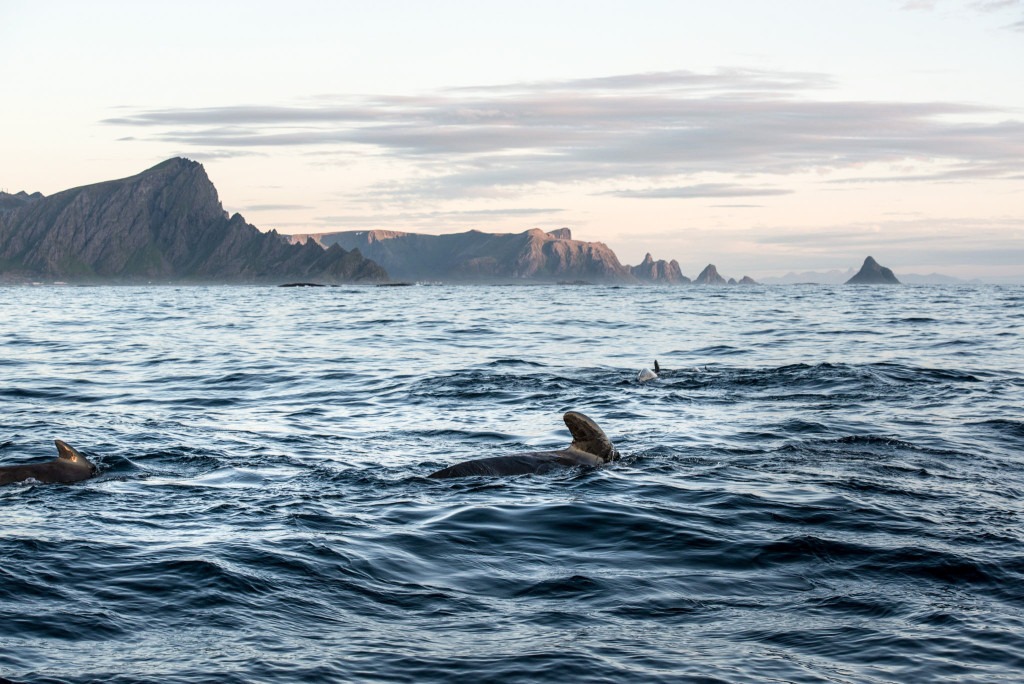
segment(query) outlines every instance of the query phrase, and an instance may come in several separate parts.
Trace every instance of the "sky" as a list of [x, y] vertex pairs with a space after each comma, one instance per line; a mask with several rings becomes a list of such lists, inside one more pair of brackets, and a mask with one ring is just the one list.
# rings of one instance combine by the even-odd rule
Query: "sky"
[[175, 155], [202, 162], [225, 207], [262, 229], [291, 233], [384, 229], [440, 234], [476, 229], [495, 233], [570, 227], [576, 239], [605, 242], [628, 264], [652, 256], [677, 260], [691, 278], [712, 262], [727, 278], [855, 268], [869, 254], [898, 273], [942, 273], [965, 278], [1024, 282], [1024, 0], [834, 0], [604, 1], [428, 2], [61, 2], [0, 0], [0, 190], [50, 193], [89, 183], [130, 176]]

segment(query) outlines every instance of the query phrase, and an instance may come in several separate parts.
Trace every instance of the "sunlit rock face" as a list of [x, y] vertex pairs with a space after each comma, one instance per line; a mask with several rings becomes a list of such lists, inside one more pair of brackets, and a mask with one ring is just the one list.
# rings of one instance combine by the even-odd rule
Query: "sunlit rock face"
[[534, 229], [521, 233], [487, 233], [475, 230], [456, 234], [434, 235], [378, 230], [295, 235], [289, 237], [297, 243], [312, 239], [323, 246], [338, 245], [346, 249], [354, 249], [384, 267], [392, 278], [399, 280], [480, 282], [497, 281], [573, 281], [631, 283], [638, 282], [629, 268], [621, 264], [612, 250], [602, 243], [573, 240], [569, 229], [563, 228], [550, 232]]
[[639, 265], [629, 267], [631, 274], [642, 282], [658, 284], [686, 284], [691, 282], [689, 278], [683, 275], [678, 262], [674, 259], [668, 262], [664, 260], [654, 260], [651, 254], [647, 253], [644, 259]]

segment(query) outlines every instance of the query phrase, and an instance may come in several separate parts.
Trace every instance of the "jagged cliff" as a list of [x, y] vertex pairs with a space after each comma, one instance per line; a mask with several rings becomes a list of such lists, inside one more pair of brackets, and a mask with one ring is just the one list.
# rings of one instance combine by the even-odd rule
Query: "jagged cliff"
[[295, 244], [275, 232], [263, 233], [236, 214], [229, 217], [220, 204], [216, 190], [201, 164], [176, 157], [132, 177], [75, 188], [46, 197], [21, 193], [0, 198], [0, 277], [9, 280], [37, 279], [122, 281], [270, 282], [285, 279], [314, 279], [331, 281], [380, 280], [388, 278], [384, 269], [360, 255], [337, 247], [326, 249], [315, 243]]
[[26, 205], [43, 198], [42, 194], [38, 192], [30, 194], [23, 191], [13, 194], [4, 192], [0, 192], [0, 213], [22, 208]]
[[662, 284], [687, 284], [691, 282], [689, 278], [683, 275], [678, 262], [674, 259], [669, 262], [662, 260], [654, 260], [651, 254], [647, 253], [640, 265], [628, 267], [634, 277], [643, 282]]
[[511, 281], [532, 280], [543, 281], [582, 280], [594, 282], [637, 282], [628, 268], [622, 265], [612, 250], [602, 243], [573, 240], [567, 227], [549, 233], [536, 229], [516, 234], [494, 234], [477, 231], [444, 235], [430, 235], [379, 230], [326, 233], [290, 236], [294, 242], [304, 242], [310, 238], [325, 246], [338, 245], [346, 249], [356, 249], [385, 268], [392, 277], [399, 280], [490, 281]]
[[891, 269], [884, 267], [879, 264], [869, 255], [865, 260], [859, 272], [847, 281], [846, 284], [900, 284], [900, 282], [896, 277]]

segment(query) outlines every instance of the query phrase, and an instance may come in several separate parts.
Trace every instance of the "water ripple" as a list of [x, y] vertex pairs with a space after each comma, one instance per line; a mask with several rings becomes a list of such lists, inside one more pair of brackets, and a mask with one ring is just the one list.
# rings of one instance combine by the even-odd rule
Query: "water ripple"
[[[523, 681], [764, 682], [1017, 681], [1024, 668], [1024, 421], [1024, 345], [1019, 345], [1021, 288], [615, 288], [481, 287], [405, 288], [6, 288], [4, 313], [16, 325], [0, 331], [0, 459], [6, 465], [54, 458], [53, 438], [65, 439], [96, 460], [102, 472], [95, 479], [68, 487], [23, 483], [0, 487], [0, 678], [37, 682]], [[429, 480], [427, 474], [459, 460], [524, 450], [564, 448], [570, 439], [559, 416], [568, 409], [584, 410], [604, 426], [624, 457], [605, 469], [575, 468], [506, 479]], [[660, 379], [639, 384], [636, 373], [659, 359]]]

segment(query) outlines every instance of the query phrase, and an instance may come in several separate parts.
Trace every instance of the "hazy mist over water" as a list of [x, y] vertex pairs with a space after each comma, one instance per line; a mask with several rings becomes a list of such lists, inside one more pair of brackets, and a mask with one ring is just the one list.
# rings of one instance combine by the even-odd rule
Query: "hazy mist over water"
[[[31, 682], [529, 681], [858, 682], [1018, 682], [1024, 669], [1024, 417], [1024, 287], [488, 287], [424, 286], [395, 288], [125, 287], [0, 287], [0, 465], [52, 459], [54, 439], [63, 439], [95, 459], [101, 475], [76, 485], [17, 484], [0, 487], [0, 677]], [[561, 413], [580, 410], [601, 424], [624, 458], [608, 467], [502, 479], [428, 480], [428, 473], [463, 459], [568, 445]], [[635, 376], [657, 358], [664, 370], [660, 380], [640, 385]]]

